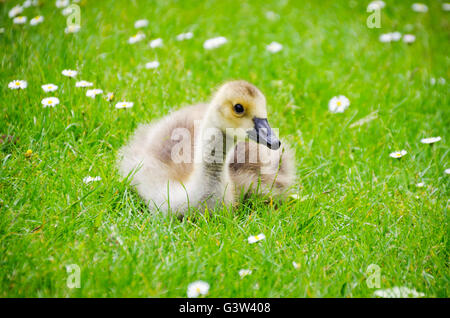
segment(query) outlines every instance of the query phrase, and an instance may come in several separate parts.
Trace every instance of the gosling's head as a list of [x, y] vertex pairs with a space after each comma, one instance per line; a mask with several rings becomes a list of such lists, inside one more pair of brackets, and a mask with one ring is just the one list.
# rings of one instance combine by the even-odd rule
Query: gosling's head
[[266, 101], [265, 97], [257, 87], [245, 81], [240, 80], [228, 82], [221, 86], [214, 96], [211, 102], [209, 112], [209, 119], [213, 122], [214, 126], [220, 129], [228, 135], [231, 134], [239, 140], [244, 140], [247, 136], [251, 139], [268, 147], [275, 150], [279, 148], [281, 144], [269, 125], [267, 118]]

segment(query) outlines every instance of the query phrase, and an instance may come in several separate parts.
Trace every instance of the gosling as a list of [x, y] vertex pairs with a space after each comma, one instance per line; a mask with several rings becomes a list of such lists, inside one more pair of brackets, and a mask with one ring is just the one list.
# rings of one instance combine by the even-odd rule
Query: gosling
[[285, 143], [281, 143], [268, 123], [265, 97], [260, 90], [248, 82], [240, 80], [228, 82], [221, 86], [208, 104], [200, 104], [183, 108], [153, 123], [140, 126], [128, 143], [119, 150], [118, 163], [120, 174], [129, 178], [139, 194], [149, 205], [150, 209], [164, 213], [170, 212], [180, 217], [192, 209], [200, 211], [222, 206], [236, 205], [244, 195], [252, 193], [260, 195], [269, 195], [284, 198], [295, 180], [295, 163], [292, 151]]

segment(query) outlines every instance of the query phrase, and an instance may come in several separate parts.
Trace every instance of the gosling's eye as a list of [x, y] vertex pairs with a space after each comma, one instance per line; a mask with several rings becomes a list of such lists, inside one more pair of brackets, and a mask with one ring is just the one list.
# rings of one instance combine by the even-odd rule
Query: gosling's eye
[[235, 104], [234, 107], [234, 111], [238, 114], [243, 114], [244, 112], [244, 107], [240, 104]]

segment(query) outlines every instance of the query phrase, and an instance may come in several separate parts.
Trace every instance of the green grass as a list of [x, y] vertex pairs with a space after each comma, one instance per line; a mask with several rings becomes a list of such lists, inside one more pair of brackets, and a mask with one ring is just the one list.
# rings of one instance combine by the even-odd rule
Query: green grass
[[[443, 12], [440, 1], [427, 1], [429, 13], [416, 13], [411, 10], [412, 1], [388, 1], [382, 12], [382, 29], [367, 29], [366, 1], [242, 1], [81, 1], [81, 32], [65, 35], [65, 18], [51, 1], [41, 1], [42, 6], [24, 9], [25, 16], [45, 15], [45, 21], [37, 26], [13, 25], [7, 11], [18, 1], [0, 2], [0, 26], [6, 29], [1, 35], [0, 134], [14, 136], [16, 141], [0, 144], [0, 297], [185, 297], [188, 283], [201, 279], [210, 283], [210, 297], [373, 297], [374, 289], [366, 285], [366, 269], [371, 263], [381, 267], [381, 287], [406, 286], [425, 293], [426, 297], [449, 297], [448, 189], [450, 177], [443, 172], [450, 167], [448, 142], [450, 118], [448, 85], [430, 85], [430, 77], [449, 79], [449, 12]], [[280, 136], [294, 145], [297, 161], [297, 190], [301, 200], [291, 200], [276, 208], [256, 199], [242, 203], [236, 211], [216, 210], [198, 218], [181, 220], [152, 214], [115, 168], [116, 154], [138, 124], [159, 118], [184, 105], [206, 100], [219, 84], [230, 79], [245, 79], [257, 85], [267, 96], [271, 126], [280, 128]], [[77, 78], [92, 81], [98, 89], [115, 92], [116, 100], [134, 101], [132, 109], [120, 109], [100, 98], [94, 100], [84, 96], [85, 89], [74, 88], [75, 80], [61, 76], [61, 70], [68, 68], [79, 70]], [[398, 30], [418, 36], [412, 46], [399, 42], [387, 44], [378, 41], [379, 34]], [[145, 41], [129, 45], [126, 40], [136, 32], [133, 21], [146, 17], [150, 22]], [[342, 114], [330, 114], [326, 103], [340, 93], [350, 98], [351, 106]], [[78, 264], [81, 269], [81, 288], [69, 289], [66, 284], [68, 264]], [[204, 51], [202, 42], [214, 36], [226, 36], [230, 42], [216, 50]], [[23, 91], [8, 90], [8, 83], [15, 79], [28, 80], [28, 88]], [[43, 108], [40, 102], [46, 96], [57, 96], [62, 102], [54, 108]], [[275, 55], [266, 51], [265, 46], [274, 40], [283, 44], [285, 49]], [[357, 128], [350, 125], [376, 111], [379, 117]], [[442, 141], [431, 146], [420, 144], [421, 137], [442, 136]], [[182, 42], [175, 41], [176, 34], [193, 30], [195, 38]], [[250, 246], [246, 237], [263, 232], [267, 238]], [[55, 93], [44, 93], [40, 85], [52, 82], [60, 87]], [[148, 41], [161, 36], [164, 47], [151, 50]], [[398, 160], [389, 157], [389, 152], [405, 149], [409, 154]], [[142, 65], [157, 58], [161, 64], [157, 70], [147, 70]], [[103, 181], [83, 184], [83, 177], [100, 175]], [[264, 17], [268, 9], [281, 16], [275, 22]], [[253, 274], [240, 280], [239, 269], [252, 268]], [[24, 155], [28, 148], [34, 152], [30, 159]], [[416, 182], [425, 182], [425, 188], [415, 187]], [[299, 270], [292, 267], [292, 260], [300, 264]]]

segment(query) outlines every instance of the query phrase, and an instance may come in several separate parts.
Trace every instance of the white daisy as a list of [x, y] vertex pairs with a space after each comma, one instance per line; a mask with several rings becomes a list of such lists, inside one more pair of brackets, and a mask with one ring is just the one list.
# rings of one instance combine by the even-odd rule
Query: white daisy
[[105, 99], [110, 102], [111, 101], [113, 100], [115, 96], [113, 92], [110, 92], [106, 94]]
[[279, 19], [279, 15], [276, 13], [272, 11], [267, 11], [265, 14], [266, 18], [269, 20], [274, 21]]
[[150, 47], [153, 48], [162, 47], [163, 45], [163, 40], [160, 38], [159, 38], [152, 40], [150, 43]]
[[407, 151], [405, 150], [400, 150], [402, 151], [397, 151], [390, 153], [390, 155], [389, 156], [393, 158], [400, 158], [406, 155], [407, 153]]
[[416, 187], [417, 187], [421, 188], [425, 186], [426, 185], [422, 182], [418, 183], [417, 182]]
[[388, 43], [392, 41], [392, 33], [384, 33], [386, 34], [381, 34], [379, 37], [379, 41], [383, 43]]
[[66, 69], [62, 71], [62, 75], [69, 77], [75, 77], [77, 75], [77, 71], [73, 70]]
[[8, 84], [8, 87], [11, 89], [25, 89], [27, 86], [27, 82], [23, 80], [14, 80]]
[[58, 86], [57, 86], [53, 84], [46, 84], [41, 86], [45, 93], [46, 92], [52, 92], [58, 89]]
[[440, 136], [436, 137], [432, 137], [420, 139], [422, 140], [420, 142], [424, 144], [432, 144], [437, 142], [441, 140], [441, 137]]
[[221, 36], [219, 37], [217, 37], [206, 40], [203, 45], [204, 49], [210, 50], [213, 49], [217, 48], [223, 45], [228, 41], [225, 37]]
[[77, 87], [83, 87], [81, 88], [88, 87], [92, 87], [93, 85], [93, 83], [83, 80], [81, 81], [77, 81], [75, 85]]
[[187, 297], [192, 298], [196, 298], [202, 295], [207, 295], [209, 291], [210, 287], [210, 285], [206, 282], [200, 280], [192, 283], [188, 285], [187, 292]]
[[140, 19], [142, 20], [137, 20], [134, 25], [134, 26], [136, 29], [141, 28], [147, 27], [149, 23], [150, 22], [146, 19]]
[[153, 61], [146, 63], [145, 66], [147, 69], [155, 69], [159, 67], [160, 63], [157, 61]]
[[103, 90], [99, 89], [91, 89], [86, 91], [86, 96], [88, 97], [95, 98], [97, 94], [98, 95], [103, 93]]
[[44, 17], [42, 16], [37, 16], [33, 17], [30, 21], [30, 25], [34, 26], [43, 22], [44, 21]]
[[122, 101], [124, 102], [118, 102], [115, 106], [115, 108], [120, 109], [125, 108], [129, 108], [133, 107], [134, 103], [132, 102], [128, 102]]
[[135, 35], [129, 38], [128, 41], [129, 44], [133, 44], [143, 40], [145, 38], [145, 34], [144, 34], [140, 32]]
[[443, 3], [442, 5], [442, 9], [445, 11], [450, 11], [450, 3]]
[[67, 16], [69, 15], [73, 12], [73, 8], [71, 7], [67, 7], [65, 8], [61, 11], [62, 13], [62, 15]]
[[373, 1], [368, 4], [367, 9], [368, 12], [372, 11], [379, 10], [385, 7], [385, 3], [384, 1], [376, 0], [378, 1]]
[[300, 264], [299, 264], [294, 261], [293, 260], [292, 264], [295, 269], [299, 269], [300, 268]]
[[53, 107], [59, 104], [59, 99], [55, 97], [47, 97], [49, 98], [44, 98], [41, 102], [44, 107]]
[[26, 0], [22, 5], [23, 8], [27, 8], [32, 6], [36, 6], [38, 5], [38, 1], [36, 0]]
[[424, 293], [418, 292], [414, 289], [410, 289], [406, 287], [397, 287], [397, 286], [390, 289], [380, 290], [375, 290], [374, 295], [379, 297], [386, 298], [416, 298], [425, 296]]
[[25, 24], [27, 21], [27, 17], [25, 16], [18, 16], [14, 18], [13, 21], [14, 24]]
[[445, 85], [446, 81], [445, 78], [441, 77], [438, 79], [438, 83], [442, 85]]
[[254, 236], [252, 236], [248, 237], [248, 243], [252, 244], [265, 239], [265, 235], [262, 233], [259, 234]]
[[392, 32], [391, 35], [391, 41], [398, 41], [402, 38], [402, 34], [400, 32], [394, 31], [396, 32]]
[[274, 53], [281, 51], [283, 48], [283, 47], [280, 43], [273, 41], [275, 42], [271, 42], [268, 46], [267, 44], [266, 48], [269, 52]]
[[190, 39], [193, 37], [193, 33], [192, 32], [188, 32], [186, 33], [182, 33], [176, 36], [176, 39], [179, 41]]
[[11, 18], [13, 18], [18, 15], [22, 13], [23, 11], [23, 7], [19, 5], [17, 5], [10, 9], [9, 13], [8, 11], [8, 16]]
[[448, 169], [445, 169], [445, 172], [444, 170], [445, 174], [450, 174], [450, 168], [446, 168]]
[[252, 270], [248, 269], [241, 269], [240, 271], [239, 269], [239, 274], [241, 278], [245, 278], [244, 277], [252, 274]]
[[336, 96], [331, 99], [328, 104], [329, 110], [330, 112], [335, 113], [342, 113], [349, 107], [350, 103], [349, 99], [345, 96], [341, 95], [340, 96]]
[[428, 9], [427, 5], [426, 5], [422, 3], [414, 3], [412, 6], [412, 10], [416, 12], [419, 12], [424, 13], [428, 11]]
[[55, 4], [57, 8], [64, 8], [68, 6], [69, 4], [69, 0], [56, 0], [56, 3]]
[[78, 25], [71, 25], [67, 26], [64, 30], [65, 33], [67, 34], [72, 33], [76, 33], [80, 31], [81, 27]]
[[403, 42], [406, 43], [413, 43], [416, 39], [415, 35], [409, 34], [405, 34], [403, 37]]
[[101, 177], [99, 176], [94, 177], [88, 176], [84, 178], [83, 177], [83, 182], [87, 184], [91, 182], [100, 181], [101, 181]]

